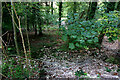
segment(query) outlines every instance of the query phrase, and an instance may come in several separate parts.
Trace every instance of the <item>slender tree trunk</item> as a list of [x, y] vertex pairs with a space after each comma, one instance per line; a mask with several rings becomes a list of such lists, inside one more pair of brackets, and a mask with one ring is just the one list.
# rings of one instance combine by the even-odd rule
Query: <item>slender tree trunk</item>
[[40, 24], [39, 27], [39, 35], [42, 35], [42, 28]]
[[[49, 11], [48, 7], [48, 5], [49, 7], [48, 2], [45, 2], [47, 8], [46, 9], [46, 14], [49, 15]], [[47, 19], [46, 18], [47, 26], [49, 24], [49, 20]]]
[[120, 11], [120, 0], [117, 5], [117, 10]]
[[93, 2], [91, 3], [90, 1], [88, 12], [87, 16], [87, 20], [90, 20], [94, 18], [95, 12], [97, 8], [97, 2]]
[[[46, 6], [48, 7], [49, 6], [48, 2], [45, 2]], [[49, 13], [49, 9], [47, 8], [46, 12]]]
[[16, 50], [17, 54], [20, 55], [19, 52], [18, 44], [17, 41], [16, 28], [14, 24], [14, 16], [13, 9], [13, 5], [11, 1], [12, 8], [11, 6], [12, 10], [11, 8], [12, 16], [12, 20], [14, 33], [14, 38]]
[[26, 26], [25, 30], [26, 28], [26, 33], [28, 45], [29, 53], [29, 58], [31, 58], [31, 53], [30, 55], [31, 52], [29, 39], [28, 31], [27, 27], [28, 29], [27, 22], [27, 11], [26, 13], [26, 19], [25, 22]]
[[61, 25], [61, 21], [62, 11], [62, 2], [59, 2], [59, 29]]
[[27, 30], [30, 31], [29, 24], [28, 14], [27, 16]]
[[[0, 36], [2, 36], [2, 2], [0, 2]], [[0, 60], [2, 63], [2, 54], [1, 56], [2, 50], [2, 40], [0, 38]], [[2, 73], [2, 70], [0, 66], [0, 73]], [[0, 76], [0, 79], [2, 79], [2, 76]]]
[[117, 2], [110, 2], [106, 4], [107, 8], [107, 11], [105, 12], [109, 13], [109, 11], [114, 11], [115, 7], [115, 3]]
[[53, 14], [53, 2], [51, 2], [51, 9], [52, 7], [51, 11], [52, 16]]
[[20, 16], [19, 15], [19, 20], [18, 21], [19, 25], [19, 29], [22, 40], [22, 43], [25, 55], [26, 59], [27, 64], [28, 63], [27, 56], [26, 47], [25, 49], [25, 44], [22, 31], [21, 28], [20, 20]]
[[34, 27], [35, 32], [35, 36], [37, 36], [37, 24], [35, 24]]
[[73, 7], [74, 5], [73, 12], [73, 18], [75, 18], [74, 13], [75, 15], [76, 11], [77, 5], [76, 7], [77, 2], [74, 2], [74, 3]]
[[22, 40], [22, 43], [25, 55], [27, 65], [28, 65], [27, 54], [24, 41], [23, 34], [21, 28], [20, 17], [18, 17], [17, 13], [13, 4], [13, 8], [18, 21], [19, 26], [18, 26]]
[[89, 2], [89, 6], [87, 12], [86, 20], [88, 20], [88, 16], [91, 8], [91, 2]]
[[74, 2], [73, 14], [74, 13], [76, 13], [77, 6], [77, 2]]

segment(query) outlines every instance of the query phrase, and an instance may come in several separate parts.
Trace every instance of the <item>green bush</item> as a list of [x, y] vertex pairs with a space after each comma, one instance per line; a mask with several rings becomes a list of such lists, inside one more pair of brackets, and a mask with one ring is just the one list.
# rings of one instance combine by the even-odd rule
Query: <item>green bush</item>
[[116, 12], [112, 12], [108, 13], [102, 15], [104, 16], [100, 19], [96, 19], [85, 21], [86, 20], [82, 21], [79, 20], [79, 16], [76, 12], [74, 15], [74, 17], [71, 15], [68, 16], [68, 20], [66, 22], [67, 29], [64, 27], [62, 28], [63, 32], [62, 40], [63, 38], [63, 40], [68, 42], [68, 47], [71, 49], [79, 49], [77, 48], [87, 49], [96, 47], [100, 46], [100, 41], [99, 43], [100, 37], [101, 34], [105, 34], [109, 39], [109, 41], [112, 41], [118, 39], [118, 26], [117, 28], [118, 22], [118, 13], [120, 12], [114, 11]]

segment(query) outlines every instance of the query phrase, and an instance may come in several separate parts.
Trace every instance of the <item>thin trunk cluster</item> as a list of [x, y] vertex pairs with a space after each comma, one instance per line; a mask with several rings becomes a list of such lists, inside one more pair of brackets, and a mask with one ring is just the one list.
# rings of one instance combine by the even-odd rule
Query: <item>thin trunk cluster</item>
[[61, 25], [61, 21], [62, 13], [62, 2], [59, 2], [59, 29]]
[[51, 11], [52, 16], [53, 14], [53, 2], [51, 2], [51, 9], [52, 7]]
[[[12, 17], [13, 28], [14, 34], [14, 39], [16, 50], [17, 54], [20, 55], [19, 52], [19, 50], [17, 40], [16, 28], [14, 22], [14, 16], [13, 7], [11, 7]], [[13, 6], [13, 3], [11, 1], [11, 6]]]

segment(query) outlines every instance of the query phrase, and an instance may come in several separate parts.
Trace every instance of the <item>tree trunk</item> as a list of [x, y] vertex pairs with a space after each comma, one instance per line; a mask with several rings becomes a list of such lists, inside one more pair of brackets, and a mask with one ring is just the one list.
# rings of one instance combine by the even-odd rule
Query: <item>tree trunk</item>
[[115, 7], [115, 3], [117, 2], [108, 2], [110, 3], [107, 2], [106, 4], [107, 8], [106, 12], [109, 13], [109, 11], [114, 11]]
[[12, 20], [14, 33], [14, 38], [16, 50], [17, 54], [20, 55], [19, 52], [19, 50], [17, 41], [16, 28], [14, 22], [14, 16], [13, 9], [13, 5], [11, 1], [12, 8], [11, 6], [12, 10], [11, 8], [12, 16]]
[[35, 36], [37, 36], [37, 25], [35, 23], [34, 28], [35, 32]]
[[94, 18], [95, 12], [97, 8], [97, 2], [93, 2], [91, 3], [90, 1], [89, 5], [88, 12], [86, 20], [90, 20]]
[[28, 14], [27, 16], [27, 30], [30, 31], [29, 24]]
[[76, 4], [78, 3], [74, 2], [74, 3], [73, 7], [74, 5], [73, 11], [73, 18], [75, 18], [74, 15], [75, 12], [76, 14], [76, 8], [77, 8]]
[[59, 29], [61, 25], [61, 21], [62, 11], [62, 2], [59, 2]]
[[[48, 2], [45, 2], [46, 6], [49, 7]], [[49, 13], [49, 9], [47, 8], [46, 12]]]
[[77, 3], [78, 2], [74, 2], [73, 14], [74, 13], [76, 13]]
[[25, 54], [26, 59], [26, 63], [28, 63], [27, 57], [28, 59], [27, 54], [27, 53], [24, 40], [23, 35], [21, 28], [20, 17], [19, 18], [18, 22], [19, 24], [19, 29], [22, 40], [23, 49]]
[[[0, 2], [0, 36], [2, 36], [2, 2]], [[2, 40], [0, 38], [0, 61], [2, 61], [2, 54], [1, 56], [2, 50]], [[2, 68], [0, 66], [0, 73], [2, 73]], [[0, 76], [0, 79], [2, 79], [2, 76]]]
[[29, 58], [31, 58], [31, 53], [30, 55], [31, 52], [30, 45], [28, 32], [28, 28], [27, 23], [28, 25], [27, 18], [27, 11], [26, 14], [25, 18], [26, 18], [25, 22], [26, 28], [25, 27], [27, 39], [29, 52]]
[[120, 0], [117, 5], [117, 10], [120, 11]]
[[42, 28], [43, 27], [39, 26], [39, 35], [42, 35]]
[[53, 14], [53, 2], [51, 2], [51, 9], [52, 7], [51, 11], [52, 16]]
[[[119, 31], [119, 35], [120, 33], [120, 17], [119, 15], [118, 27], [119, 29], [118, 28]], [[120, 11], [120, 1], [119, 1], [117, 6], [117, 10]], [[119, 52], [120, 54], [120, 38], [119, 39], [118, 46]], [[120, 35], [118, 36], [120, 37]]]

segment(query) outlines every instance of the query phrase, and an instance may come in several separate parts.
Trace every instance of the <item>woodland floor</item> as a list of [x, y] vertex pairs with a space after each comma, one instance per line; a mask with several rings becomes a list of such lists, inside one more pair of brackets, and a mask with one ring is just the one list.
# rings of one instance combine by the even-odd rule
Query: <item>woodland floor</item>
[[[102, 44], [103, 47], [100, 54], [99, 54], [97, 49], [95, 49], [88, 51], [80, 50], [76, 50], [72, 51], [68, 50], [67, 45], [61, 40], [61, 36], [57, 34], [60, 34], [60, 32], [55, 30], [50, 30], [48, 31], [43, 31], [43, 35], [41, 36], [34, 36], [34, 33], [30, 33], [29, 38], [30, 36], [31, 50], [31, 57], [34, 59], [30, 59], [29, 62], [33, 64], [28, 65], [30, 66], [30, 72], [33, 68], [34, 70], [34, 71], [30, 73], [34, 74], [34, 76], [30, 76], [35, 78], [38, 77], [42, 77], [46, 76], [48, 78], [76, 78], [75, 73], [76, 71], [83, 70], [84, 73], [86, 73], [86, 75], [80, 75], [80, 78], [119, 78], [120, 80], [120, 73], [118, 73], [118, 67], [119, 65], [115, 63], [119, 63], [120, 61], [116, 62], [115, 61], [117, 57], [114, 55], [118, 53], [118, 40], [114, 41], [116, 42], [109, 43], [106, 38], [108, 37], [105, 37]], [[25, 69], [26, 67], [25, 63], [24, 65], [25, 60], [22, 56], [21, 59], [22, 62], [21, 62], [24, 66]], [[13, 57], [13, 60], [18, 61], [19, 57], [17, 56], [18, 57]], [[16, 63], [13, 64], [16, 65]], [[120, 58], [119, 56], [118, 58]], [[11, 57], [10, 59], [12, 59]]]
[[[107, 41], [107, 37], [104, 38], [102, 45], [103, 47], [101, 51], [101, 53], [100, 55], [96, 49], [89, 51], [78, 50], [74, 51], [70, 51], [66, 49], [67, 45], [60, 39], [60, 35], [56, 35], [57, 32], [59, 31], [43, 31], [44, 35], [40, 37], [36, 37], [32, 36], [31, 44], [33, 51], [35, 51], [32, 57], [36, 57], [41, 60], [42, 70], [43, 68], [46, 72], [45, 75], [47, 76], [45, 77], [51, 78], [49, 77], [56, 78], [75, 78], [75, 72], [82, 69], [88, 75], [81, 75], [81, 77], [92, 78], [120, 78], [120, 73], [117, 72], [118, 66], [117, 64], [114, 64], [106, 62], [106, 60], [110, 61], [109, 60], [110, 57], [117, 53], [118, 47], [118, 40], [117, 40], [114, 42], [110, 43]], [[108, 71], [108, 69], [110, 70], [112, 71]]]

